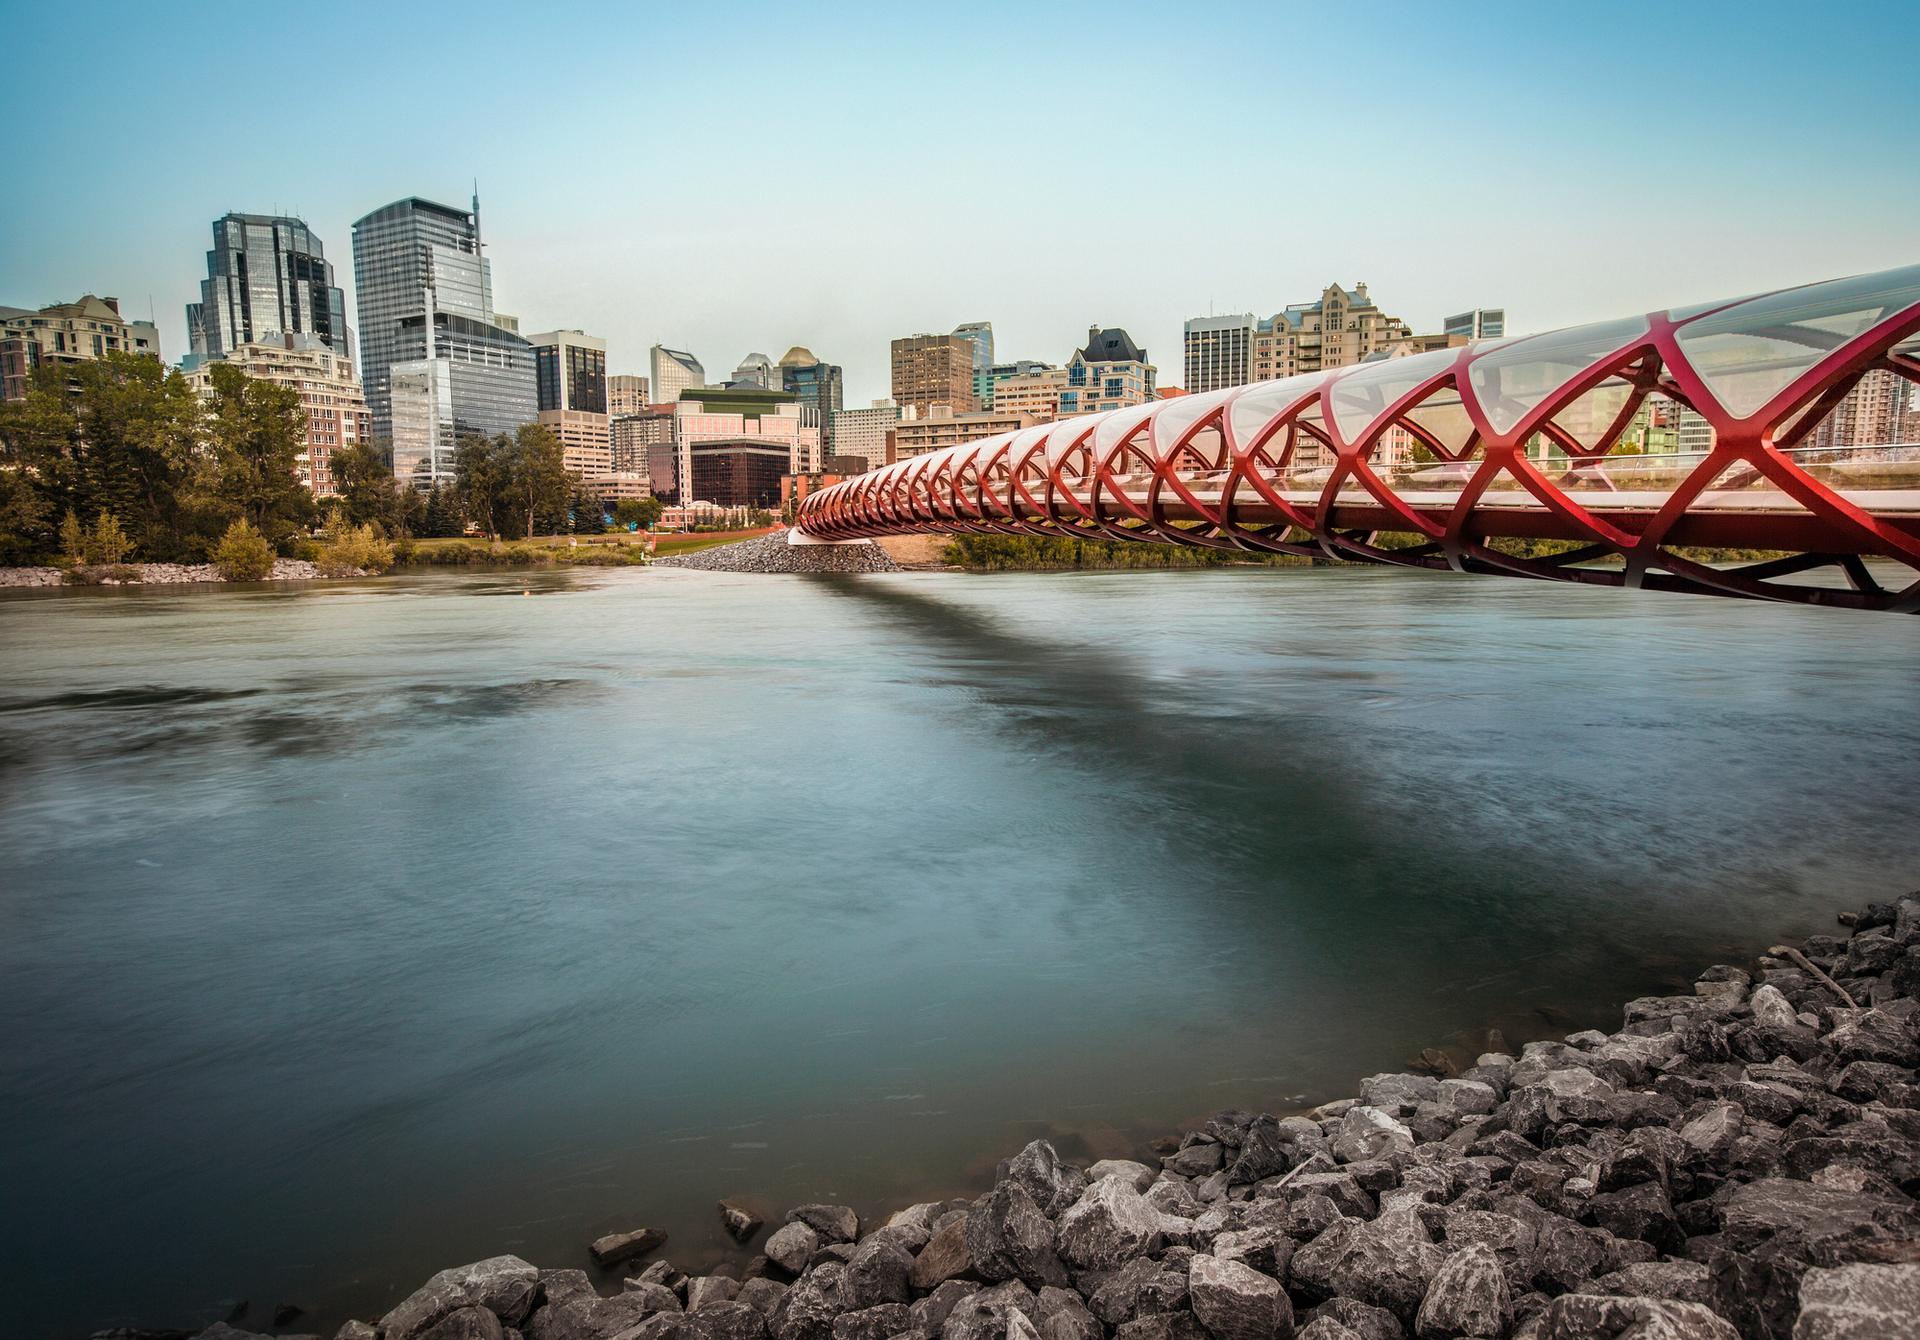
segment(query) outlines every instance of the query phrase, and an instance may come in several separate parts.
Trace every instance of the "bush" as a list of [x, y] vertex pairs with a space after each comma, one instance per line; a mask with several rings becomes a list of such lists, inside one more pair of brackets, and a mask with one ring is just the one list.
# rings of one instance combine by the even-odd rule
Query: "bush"
[[313, 540], [301, 538], [285, 544], [287, 557], [300, 561], [317, 562], [323, 548]]
[[411, 539], [402, 539], [394, 542], [392, 546], [394, 561], [396, 565], [406, 565], [416, 561], [417, 546]]
[[59, 530], [62, 558], [69, 567], [85, 564], [86, 534], [73, 510], [69, 509], [66, 513]]
[[348, 526], [337, 508], [329, 518], [327, 528], [329, 540], [320, 550], [314, 561], [323, 575], [334, 577], [387, 571], [395, 562], [393, 546], [378, 535], [371, 524]]
[[221, 576], [227, 581], [259, 581], [271, 576], [275, 557], [273, 548], [259, 532], [243, 518], [232, 523], [211, 553], [211, 561]]

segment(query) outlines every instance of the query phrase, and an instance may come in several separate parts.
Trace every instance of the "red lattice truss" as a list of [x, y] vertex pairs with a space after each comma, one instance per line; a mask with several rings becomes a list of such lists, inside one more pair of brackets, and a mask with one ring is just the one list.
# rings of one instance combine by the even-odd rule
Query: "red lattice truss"
[[[1889, 443], [1847, 453], [1811, 452], [1802, 445], [1861, 380], [1878, 369], [1920, 383], [1920, 266], [1508, 341], [1485, 342], [1063, 420], [900, 461], [805, 498], [796, 523], [809, 536], [830, 541], [908, 532], [979, 532], [1151, 541], [1428, 568], [1914, 612], [1920, 608], [1920, 449]], [[1622, 453], [1620, 438], [1652, 394], [1697, 413], [1713, 431], [1710, 450], [1636, 460]], [[1774, 551], [1743, 561], [1694, 549]], [[1492, 546], [1499, 539], [1571, 542], [1556, 546]], [[1782, 580], [1826, 568], [1826, 585]]]

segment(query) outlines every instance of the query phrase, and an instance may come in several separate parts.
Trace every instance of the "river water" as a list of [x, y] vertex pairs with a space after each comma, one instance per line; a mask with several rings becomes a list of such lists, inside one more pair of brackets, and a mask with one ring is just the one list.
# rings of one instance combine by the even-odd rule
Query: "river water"
[[1274, 569], [1170, 573], [747, 577], [679, 571], [422, 576], [294, 589], [45, 593], [0, 600], [0, 1286], [11, 1334], [71, 1336], [111, 1324], [184, 1325], [292, 1301], [316, 1330], [385, 1308], [439, 1267], [511, 1250], [544, 1265], [580, 1265], [595, 1234], [653, 1223], [682, 1268], [728, 1259], [713, 1202], [847, 1201], [869, 1211], [982, 1186], [996, 1160], [1043, 1133], [1080, 1158], [1123, 1153], [1207, 1110], [1318, 1102], [1436, 1042], [1473, 1052], [1492, 1026], [1516, 1041], [1617, 1020], [1620, 1000], [1683, 982], [1708, 963], [1831, 926], [1834, 910], [1920, 885], [1920, 620], [1387, 571]]

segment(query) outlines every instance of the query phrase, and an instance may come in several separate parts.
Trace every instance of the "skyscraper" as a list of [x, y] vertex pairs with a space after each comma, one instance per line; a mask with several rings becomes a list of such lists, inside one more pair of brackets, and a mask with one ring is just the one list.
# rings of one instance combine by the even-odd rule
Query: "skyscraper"
[[322, 245], [300, 218], [230, 213], [213, 222], [214, 248], [206, 253], [208, 277], [201, 281], [201, 302], [186, 305], [191, 364], [222, 358], [239, 346], [283, 335], [309, 335], [337, 355], [353, 357], [343, 290], [334, 284], [333, 267], [324, 257]]
[[669, 349], [661, 345], [654, 345], [650, 350], [652, 394], [655, 403], [669, 404], [678, 399], [682, 391], [705, 386], [705, 373], [702, 364], [691, 353]]
[[945, 404], [955, 415], [977, 411], [979, 400], [974, 390], [973, 359], [975, 347], [971, 341], [958, 336], [925, 334], [896, 339], [891, 344], [891, 396], [904, 410], [925, 418], [935, 404]]
[[648, 377], [630, 374], [611, 374], [607, 379], [608, 411], [611, 417], [617, 418], [638, 413], [650, 405], [649, 382]]
[[1475, 309], [1468, 312], [1446, 317], [1443, 323], [1443, 334], [1450, 336], [1460, 335], [1472, 339], [1504, 337], [1504, 309]]
[[789, 349], [779, 364], [780, 388], [794, 395], [820, 429], [825, 450], [832, 452], [833, 415], [842, 408], [844, 391], [842, 367], [819, 360], [808, 348], [796, 346]]
[[539, 422], [550, 429], [562, 444], [565, 467], [570, 471], [589, 476], [606, 475], [612, 468], [608, 407], [605, 340], [576, 330], [560, 330], [530, 335], [536, 370]]
[[1251, 349], [1258, 323], [1254, 315], [1249, 313], [1188, 319], [1184, 327], [1184, 367], [1185, 389], [1191, 393], [1200, 393], [1251, 382]]
[[972, 348], [972, 375], [975, 400], [983, 407], [991, 402], [992, 369], [994, 362], [994, 338], [990, 321], [959, 324], [953, 331], [953, 335], [968, 342]]
[[[396, 476], [424, 486], [453, 478], [453, 452], [460, 436], [508, 432], [537, 418], [538, 406], [534, 361], [529, 343], [494, 320], [489, 262], [482, 253], [477, 196], [468, 212], [415, 197], [397, 201], [365, 216], [352, 225], [362, 373], [374, 435], [391, 440]], [[403, 395], [412, 398], [404, 407], [396, 402]]]

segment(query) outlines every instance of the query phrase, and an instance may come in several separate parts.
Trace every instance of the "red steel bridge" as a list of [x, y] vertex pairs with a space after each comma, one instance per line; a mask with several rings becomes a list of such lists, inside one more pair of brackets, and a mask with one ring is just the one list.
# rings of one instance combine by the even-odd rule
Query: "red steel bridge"
[[834, 541], [913, 532], [979, 532], [1133, 540], [1905, 612], [1920, 612], [1920, 446], [1910, 428], [1865, 443], [1824, 423], [1853, 390], [1920, 408], [1920, 265], [1526, 337], [1473, 343], [1044, 424], [898, 462], [815, 493], [800, 505], [796, 528], [807, 540]]

